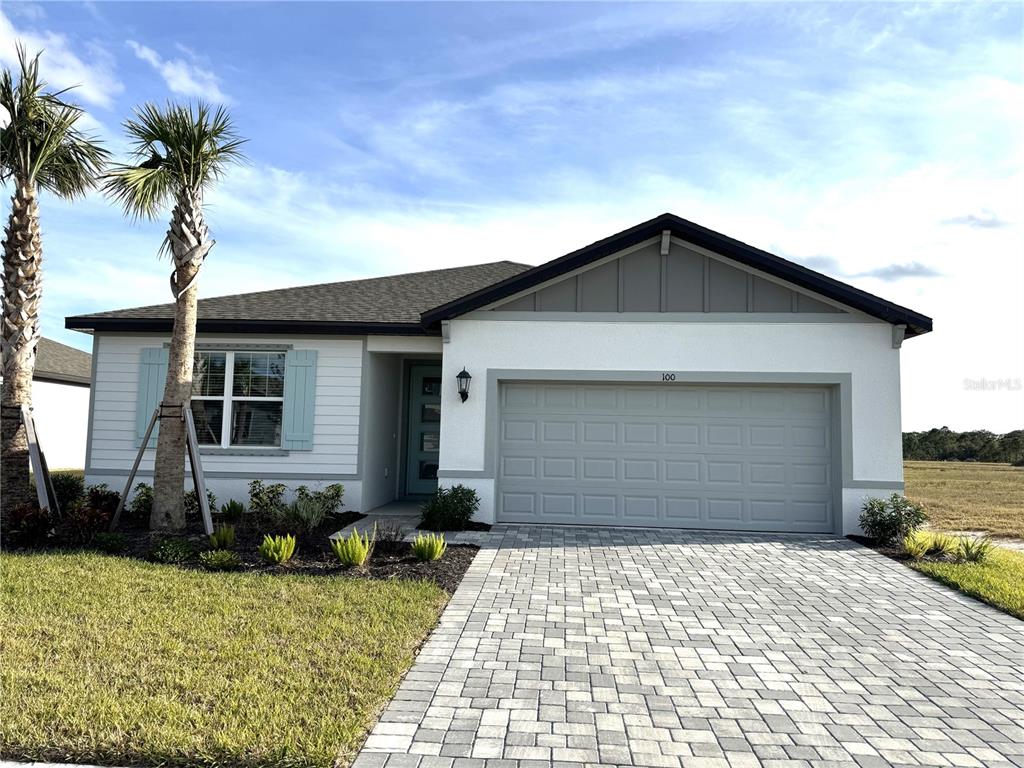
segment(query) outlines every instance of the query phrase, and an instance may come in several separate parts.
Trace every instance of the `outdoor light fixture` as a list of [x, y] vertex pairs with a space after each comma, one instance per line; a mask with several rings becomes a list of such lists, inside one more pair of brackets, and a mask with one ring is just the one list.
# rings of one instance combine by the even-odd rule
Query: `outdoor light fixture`
[[458, 392], [463, 403], [468, 400], [470, 383], [472, 377], [465, 368], [456, 376], [457, 382]]

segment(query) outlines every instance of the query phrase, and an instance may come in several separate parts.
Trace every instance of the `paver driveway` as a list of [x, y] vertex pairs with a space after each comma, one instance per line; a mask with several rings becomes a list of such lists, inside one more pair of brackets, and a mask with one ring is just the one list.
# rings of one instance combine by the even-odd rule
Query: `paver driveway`
[[861, 546], [839, 538], [531, 527], [498, 527], [480, 552], [434, 633], [357, 759], [356, 768], [503, 768], [585, 764], [663, 766], [1024, 765], [1024, 623], [954, 592]]

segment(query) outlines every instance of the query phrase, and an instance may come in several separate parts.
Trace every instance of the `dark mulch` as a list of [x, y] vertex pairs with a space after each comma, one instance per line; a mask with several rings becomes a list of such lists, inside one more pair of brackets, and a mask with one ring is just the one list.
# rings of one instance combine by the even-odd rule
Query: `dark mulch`
[[891, 559], [903, 562], [913, 560], [900, 547], [882, 546], [874, 538], [858, 535], [846, 535], [848, 539], [854, 542], [871, 549]]
[[[468, 531], [487, 532], [491, 530], [492, 526], [489, 524], [470, 520], [466, 525], [464, 530]], [[431, 530], [428, 528], [424, 528], [424, 530]]]
[[[440, 560], [432, 562], [421, 562], [413, 556], [410, 543], [378, 539], [370, 558], [363, 568], [343, 567], [330, 547], [329, 536], [366, 515], [355, 512], [344, 512], [330, 517], [316, 530], [297, 536], [296, 550], [292, 560], [282, 565], [266, 564], [257, 552], [265, 534], [286, 533], [269, 529], [245, 518], [235, 525], [235, 545], [231, 548], [242, 560], [241, 571], [271, 574], [296, 574], [367, 579], [408, 579], [433, 581], [450, 593], [454, 592], [479, 548], [471, 545], [450, 545]], [[117, 529], [127, 540], [127, 547], [117, 555], [147, 560], [155, 544], [163, 537], [149, 532], [142, 523], [126, 520]], [[186, 530], [180, 537], [191, 542], [197, 553], [211, 548], [199, 518], [189, 518]], [[72, 546], [57, 537], [48, 541], [44, 547], [26, 548], [22, 550], [87, 549], [91, 547]], [[202, 567], [196, 558], [180, 567], [198, 569]]]

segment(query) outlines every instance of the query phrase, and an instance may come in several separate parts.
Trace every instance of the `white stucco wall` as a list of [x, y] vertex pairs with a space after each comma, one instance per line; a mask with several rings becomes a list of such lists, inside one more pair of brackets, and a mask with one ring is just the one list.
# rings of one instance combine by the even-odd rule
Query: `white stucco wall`
[[64, 384], [36, 380], [32, 385], [33, 415], [40, 445], [46, 457], [47, 464], [51, 470], [62, 469], [82, 469], [85, 465], [89, 399], [89, 387]]
[[[347, 509], [362, 510], [362, 485], [358, 477], [358, 444], [360, 425], [360, 397], [364, 340], [351, 338], [259, 336], [220, 336], [199, 334], [198, 343], [223, 345], [228, 350], [235, 344], [288, 344], [297, 349], [317, 349], [316, 399], [313, 450], [261, 455], [236, 455], [205, 451], [202, 460], [207, 483], [221, 502], [231, 498], [247, 502], [249, 479], [260, 478], [293, 486], [304, 484], [312, 488], [339, 481], [346, 486], [344, 504]], [[94, 349], [96, 372], [93, 421], [86, 478], [89, 483], [104, 482], [120, 491], [136, 455], [136, 415], [141, 349], [163, 345], [167, 340], [165, 336], [134, 334], [102, 334], [97, 337]], [[151, 483], [155, 449], [146, 449], [140, 469], [140, 480]]]
[[[660, 381], [662, 372], [675, 373], [677, 382], [687, 382], [687, 372], [769, 373], [774, 374], [848, 374], [850, 382], [851, 434], [843, 439], [843, 533], [856, 533], [860, 502], [865, 495], [883, 495], [902, 488], [902, 449], [900, 407], [899, 351], [892, 348], [891, 326], [881, 322], [638, 322], [499, 320], [484, 319], [478, 313], [451, 321], [449, 342], [444, 345], [440, 472], [446, 485], [460, 482], [475, 488], [483, 499], [479, 519], [493, 523], [495, 493], [493, 467], [486, 467], [488, 402], [488, 374], [489, 370], [610, 371], [638, 372], [619, 380]], [[468, 402], [460, 403], [453, 381], [463, 366], [474, 376]]]

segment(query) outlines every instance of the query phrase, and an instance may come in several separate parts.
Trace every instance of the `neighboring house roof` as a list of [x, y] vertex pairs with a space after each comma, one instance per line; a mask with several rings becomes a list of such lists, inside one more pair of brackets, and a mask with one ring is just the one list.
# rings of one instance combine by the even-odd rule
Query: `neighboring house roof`
[[35, 368], [33, 376], [34, 380], [81, 385], [89, 385], [91, 381], [91, 354], [43, 337], [38, 342]]
[[[419, 321], [423, 312], [529, 269], [529, 265], [500, 261], [485, 264], [396, 275], [384, 277], [297, 287], [204, 299], [198, 301], [198, 330], [229, 332], [239, 331], [337, 333], [382, 333], [423, 334], [428, 332]], [[88, 330], [170, 331], [175, 305], [163, 304], [70, 317], [66, 321], [66, 328]]]
[[894, 325], [905, 325], [908, 337], [930, 332], [932, 328], [931, 318], [885, 300], [852, 286], [669, 213], [659, 216], [563, 256], [425, 312], [421, 321], [428, 327], [493, 303], [553, 279], [649, 239], [669, 230], [673, 236], [836, 301]]
[[[199, 332], [237, 332], [350, 334], [439, 334], [441, 322], [494, 303], [561, 276], [668, 231], [680, 239], [894, 325], [905, 325], [908, 338], [932, 331], [932, 319], [847, 284], [673, 215], [666, 213], [537, 267], [506, 261], [361, 280], [289, 288], [199, 300]], [[66, 318], [66, 328], [98, 331], [111, 330], [164, 332], [172, 330], [173, 304], [163, 304]]]

